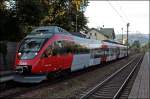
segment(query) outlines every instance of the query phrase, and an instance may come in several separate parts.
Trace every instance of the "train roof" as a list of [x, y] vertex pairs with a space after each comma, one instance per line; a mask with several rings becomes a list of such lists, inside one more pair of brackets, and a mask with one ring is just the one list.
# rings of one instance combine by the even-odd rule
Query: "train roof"
[[72, 35], [70, 33], [60, 27], [56, 26], [40, 26], [42, 27], [35, 28], [35, 29], [31, 31], [31, 33], [26, 36], [29, 37], [33, 37], [44, 38], [48, 38], [52, 36], [54, 34], [61, 34]]
[[104, 40], [102, 41], [107, 42], [116, 44], [123, 45], [123, 44], [119, 42], [114, 40], [111, 40], [107, 39], [109, 40]]
[[26, 36], [26, 38], [49, 38], [53, 36], [55, 34], [64, 34], [72, 37], [74, 41], [75, 41], [81, 44], [85, 44], [90, 46], [92, 47], [96, 47], [101, 45], [104, 44], [108, 45], [110, 47], [116, 46], [121, 47], [125, 47], [124, 45], [116, 41], [112, 40], [106, 40], [100, 41], [102, 40], [89, 39], [80, 37], [73, 35], [60, 27], [56, 26], [40, 26], [42, 27], [35, 28], [31, 33]]
[[75, 40], [81, 43], [87, 42], [88, 43], [99, 43], [102, 41], [92, 39], [88, 39], [80, 37], [73, 35], [60, 27], [56, 26], [40, 26], [42, 27], [35, 28], [31, 33], [26, 36], [27, 38], [32, 37], [45, 38], [49, 38], [50, 37], [54, 34], [65, 34], [73, 37], [74, 39]]

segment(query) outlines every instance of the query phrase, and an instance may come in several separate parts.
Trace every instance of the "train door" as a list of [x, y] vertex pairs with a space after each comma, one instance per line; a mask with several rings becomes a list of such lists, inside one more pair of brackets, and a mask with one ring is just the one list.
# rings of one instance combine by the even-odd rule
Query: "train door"
[[43, 70], [41, 71], [48, 72], [55, 70], [54, 69], [52, 66], [53, 61], [52, 60], [52, 45], [48, 46], [47, 48], [42, 55], [41, 62], [41, 64], [43, 68], [42, 67]]
[[103, 55], [102, 57], [101, 55], [101, 61], [102, 63], [106, 63], [108, 59], [107, 55], [108, 57], [108, 53], [107, 49], [109, 48], [103, 48], [100, 50], [102, 50], [104, 54]]
[[92, 49], [90, 49], [90, 66], [94, 65], [94, 50]]
[[52, 62], [53, 66], [57, 69], [55, 70], [61, 70], [62, 68], [63, 66], [64, 68], [64, 51], [62, 43], [62, 41], [55, 41], [53, 44], [53, 52], [52, 59], [53, 57], [52, 61], [53, 59], [53, 64]]
[[62, 53], [61, 51], [62, 55], [61, 53], [62, 64], [63, 64], [61, 68], [62, 69], [67, 69], [71, 68], [71, 66], [73, 59], [73, 54], [71, 48], [73, 47], [71, 47], [73, 43], [71, 41], [63, 40], [62, 42], [61, 40], [61, 44], [62, 48], [61, 49]]
[[65, 40], [67, 41], [64, 40], [60, 40], [62, 41], [55, 41], [53, 44], [53, 57], [54, 57], [52, 65], [53, 64], [55, 68], [56, 66], [56, 69], [61, 71], [62, 70], [69, 69], [71, 66], [73, 58], [73, 56], [70, 50], [71, 45], [69, 41]]
[[118, 46], [116, 49], [116, 56], [118, 60], [120, 55], [120, 50]]
[[42, 59], [42, 63], [44, 71], [48, 72], [55, 71], [59, 70], [63, 65], [63, 58], [61, 56], [61, 52], [60, 54], [61, 48], [61, 46], [57, 41], [55, 42], [46, 49], [44, 53], [44, 57]]

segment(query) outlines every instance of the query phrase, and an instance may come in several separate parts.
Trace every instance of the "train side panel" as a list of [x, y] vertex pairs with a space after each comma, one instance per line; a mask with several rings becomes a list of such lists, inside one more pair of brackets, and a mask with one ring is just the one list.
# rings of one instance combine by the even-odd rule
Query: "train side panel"
[[86, 68], [87, 67], [90, 65], [90, 54], [78, 54], [80, 55], [76, 54], [74, 56], [73, 54], [73, 59], [71, 67], [71, 71], [75, 71]]

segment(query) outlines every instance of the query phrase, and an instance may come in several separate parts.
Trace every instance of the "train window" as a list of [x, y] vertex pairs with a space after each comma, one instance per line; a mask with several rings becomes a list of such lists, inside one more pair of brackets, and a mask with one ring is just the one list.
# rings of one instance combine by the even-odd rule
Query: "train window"
[[113, 48], [110, 48], [110, 56], [113, 56], [114, 52], [113, 53]]
[[53, 55], [53, 48], [51, 44], [45, 51], [43, 55], [41, 56], [44, 57], [49, 57]]
[[104, 56], [104, 52], [103, 49], [97, 48], [98, 49], [94, 49], [94, 58], [101, 58], [99, 57]]
[[47, 48], [42, 56], [43, 57], [48, 57], [58, 55], [63, 54], [63, 49], [62, 42], [60, 41], [56, 41], [51, 45], [47, 47], [49, 48]]
[[37, 54], [37, 53], [41, 48], [44, 43], [45, 39], [35, 38], [28, 38], [26, 39], [22, 42], [20, 46], [19, 51], [21, 54], [20, 59], [33, 59]]
[[54, 47], [53, 51], [53, 55], [62, 54], [67, 54], [71, 53], [76, 54], [86, 54], [90, 52], [90, 51], [86, 46], [82, 44], [83, 45], [79, 44], [75, 43], [76, 42], [63, 40], [61, 41], [57, 41], [53, 43], [53, 49]]
[[62, 42], [60, 41], [55, 41], [53, 44], [54, 48], [62, 48]]
[[79, 54], [84, 54], [89, 53], [89, 49], [84, 45], [86, 44], [82, 44], [76, 43], [72, 41], [65, 41], [65, 43], [64, 44], [66, 45], [64, 45], [66, 50], [66, 53], [70, 53]]
[[109, 48], [109, 54], [108, 52], [109, 56], [112, 56], [112, 50], [113, 49]]
[[104, 50], [103, 48], [105, 56], [109, 56], [109, 50], [110, 49], [106, 48]]
[[75, 43], [71, 41], [64, 41], [64, 46], [66, 50], [67, 55], [69, 53], [74, 53], [75, 51]]
[[114, 48], [114, 54], [117, 54], [117, 48]]
[[84, 45], [86, 44], [81, 44], [83, 45], [76, 43], [75, 46], [75, 54], [85, 54], [89, 53], [89, 49]]
[[53, 44], [53, 56], [58, 55], [64, 54], [64, 50], [63, 46], [62, 41], [55, 41]]
[[24, 40], [21, 44], [19, 50], [21, 52], [34, 52], [32, 51], [36, 52], [39, 51], [41, 47], [45, 40], [46, 39], [32, 38], [28, 38]]

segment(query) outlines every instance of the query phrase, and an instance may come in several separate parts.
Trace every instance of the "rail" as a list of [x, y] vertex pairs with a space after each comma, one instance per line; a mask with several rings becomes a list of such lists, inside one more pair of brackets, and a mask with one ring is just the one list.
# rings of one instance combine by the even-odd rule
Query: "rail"
[[[110, 76], [100, 83], [84, 94], [79, 98], [81, 99], [85, 99], [91, 97], [91, 96], [95, 98], [95, 97], [98, 98], [111, 98], [115, 99], [118, 98], [118, 97], [120, 94], [125, 85], [129, 79], [132, 75], [134, 71], [140, 62], [141, 62], [142, 58], [142, 56], [139, 60], [138, 57], [137, 57], [133, 59], [128, 63], [114, 73]], [[126, 69], [127, 66], [129, 69], [132, 69], [128, 67], [133, 67], [133, 68], [129, 74], [128, 72], [129, 75], [128, 76], [123, 79], [125, 79], [124, 82], [122, 82], [121, 86], [118, 88], [118, 85], [116, 85], [118, 82], [116, 84], [115, 80], [113, 81], [112, 77], [113, 78], [117, 79], [116, 81], [120, 81], [118, 79], [119, 77], [117, 78], [117, 76], [120, 76], [119, 73], [120, 75], [120, 72]], [[105, 93], [106, 95], [106, 89], [105, 87], [107, 86], [108, 89], [108, 86], [115, 87], [113, 86], [117, 86], [117, 88], [114, 89], [117, 90], [114, 95], [114, 92], [113, 95], [109, 95], [109, 97], [98, 97], [103, 94], [101, 93], [103, 92], [100, 92], [104, 89], [105, 89]], [[128, 73], [127, 72], [128, 71], [124, 71], [124, 74]], [[110, 81], [111, 83], [109, 84]], [[98, 89], [101, 89], [101, 91], [100, 90]], [[138, 59], [138, 63], [137, 61]], [[114, 77], [116, 76], [116, 78]], [[112, 80], [113, 82], [111, 82]], [[95, 94], [96, 92], [96, 96]], [[134, 66], [131, 66], [132, 65]], [[111, 85], [112, 83], [112, 86]], [[100, 93], [102, 94], [99, 94]]]

